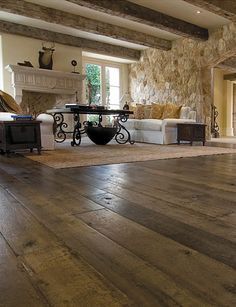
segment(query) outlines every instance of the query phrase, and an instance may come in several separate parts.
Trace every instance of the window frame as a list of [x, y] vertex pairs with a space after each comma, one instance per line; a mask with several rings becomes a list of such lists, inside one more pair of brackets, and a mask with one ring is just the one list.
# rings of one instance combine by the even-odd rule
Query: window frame
[[[124, 91], [124, 85], [122, 81], [123, 77], [122, 78], [123, 72], [123, 65], [125, 64], [114, 62], [98, 59], [96, 59], [88, 57], [83, 57], [83, 63], [82, 61], [83, 69], [83, 74], [86, 74], [86, 64], [93, 64], [101, 66], [101, 99], [102, 105], [106, 106], [106, 67], [109, 67], [118, 68], [119, 70], [120, 85], [119, 88], [119, 102], [120, 100]], [[86, 82], [84, 79], [83, 86], [83, 101], [86, 101]], [[121, 105], [118, 106], [121, 107]]]

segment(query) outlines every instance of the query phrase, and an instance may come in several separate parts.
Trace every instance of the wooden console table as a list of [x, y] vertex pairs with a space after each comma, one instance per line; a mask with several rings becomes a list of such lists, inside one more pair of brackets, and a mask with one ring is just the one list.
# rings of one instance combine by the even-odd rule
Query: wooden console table
[[9, 153], [10, 151], [14, 151], [18, 149], [30, 149], [30, 151], [33, 151], [33, 148], [37, 148], [39, 155], [41, 152], [41, 142], [40, 125], [41, 121], [31, 120], [15, 120], [13, 121], [0, 121], [0, 149], [1, 153]]
[[179, 145], [180, 143], [180, 141], [189, 141], [191, 145], [195, 141], [199, 141], [203, 142], [203, 146], [205, 145], [206, 137], [205, 131], [206, 125], [201, 123], [180, 123], [178, 124], [177, 125], [177, 140]]

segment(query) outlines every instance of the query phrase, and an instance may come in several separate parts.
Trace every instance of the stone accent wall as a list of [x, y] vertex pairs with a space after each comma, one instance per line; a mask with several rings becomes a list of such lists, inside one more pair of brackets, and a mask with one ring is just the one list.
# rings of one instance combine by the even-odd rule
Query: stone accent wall
[[174, 42], [171, 51], [163, 51], [155, 49], [148, 49], [142, 52], [140, 61], [130, 65], [129, 76], [130, 91], [132, 98], [135, 102], [159, 102], [164, 103], [169, 102], [173, 102], [179, 105], [183, 104], [190, 106], [197, 111], [197, 117], [199, 121], [202, 121], [210, 125], [211, 117], [212, 91], [212, 83], [211, 68], [222, 61], [236, 54], [236, 24], [230, 23], [210, 33], [208, 41], [204, 42], [196, 41], [189, 39], [181, 39]]

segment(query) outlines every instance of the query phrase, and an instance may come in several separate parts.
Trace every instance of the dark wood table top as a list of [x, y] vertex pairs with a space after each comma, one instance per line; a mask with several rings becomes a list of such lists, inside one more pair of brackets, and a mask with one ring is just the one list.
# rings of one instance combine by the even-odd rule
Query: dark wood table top
[[87, 108], [73, 107], [75, 106], [68, 108], [56, 108], [45, 111], [50, 114], [61, 113], [72, 113], [87, 114], [106, 115], [113, 115], [117, 114], [122, 115], [128, 115], [133, 114], [133, 111], [126, 110], [120, 109], [113, 109]]

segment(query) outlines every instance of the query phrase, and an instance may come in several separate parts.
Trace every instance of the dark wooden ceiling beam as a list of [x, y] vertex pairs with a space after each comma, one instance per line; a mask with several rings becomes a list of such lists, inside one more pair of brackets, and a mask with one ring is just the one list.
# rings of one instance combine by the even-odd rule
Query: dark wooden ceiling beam
[[236, 79], [236, 73], [232, 73], [234, 74], [228, 74], [224, 75], [224, 80], [233, 81], [235, 81]]
[[49, 41], [65, 45], [79, 47], [86, 51], [95, 52], [101, 54], [123, 58], [131, 60], [139, 60], [140, 56], [140, 51], [132, 49], [114, 45], [103, 43], [96, 41], [86, 39], [54, 32], [37, 28], [9, 22], [4, 21], [0, 21], [0, 32], [19, 35], [33, 38], [38, 39], [44, 41]]
[[172, 45], [171, 41], [170, 41], [153, 36], [128, 29], [99, 21], [87, 18], [55, 9], [42, 6], [32, 3], [27, 2], [22, 0], [0, 0], [0, 10], [6, 12], [23, 16], [45, 21], [50, 23], [57, 24], [91, 33], [97, 34], [120, 40], [129, 42], [149, 47], [156, 48], [164, 50], [170, 50]]
[[222, 64], [236, 69], [236, 56], [232, 56], [234, 57], [231, 57], [220, 63]]
[[234, 72], [236, 72], [236, 56], [233, 56], [218, 64], [217, 67], [233, 73]]
[[236, 67], [233, 67], [225, 65], [220, 63], [221, 64], [219, 64], [215, 67], [226, 71], [232, 73], [236, 73]]
[[236, 20], [236, 1], [234, 0], [183, 0], [193, 5], [213, 13], [230, 20], [235, 22]]
[[164, 14], [146, 7], [138, 5], [134, 3], [124, 0], [66, 0], [66, 1], [98, 11], [123, 18], [140, 23], [144, 24], [167, 31], [184, 37], [192, 38], [197, 39], [204, 40], [208, 39], [208, 30], [184, 21], [175, 18]]

